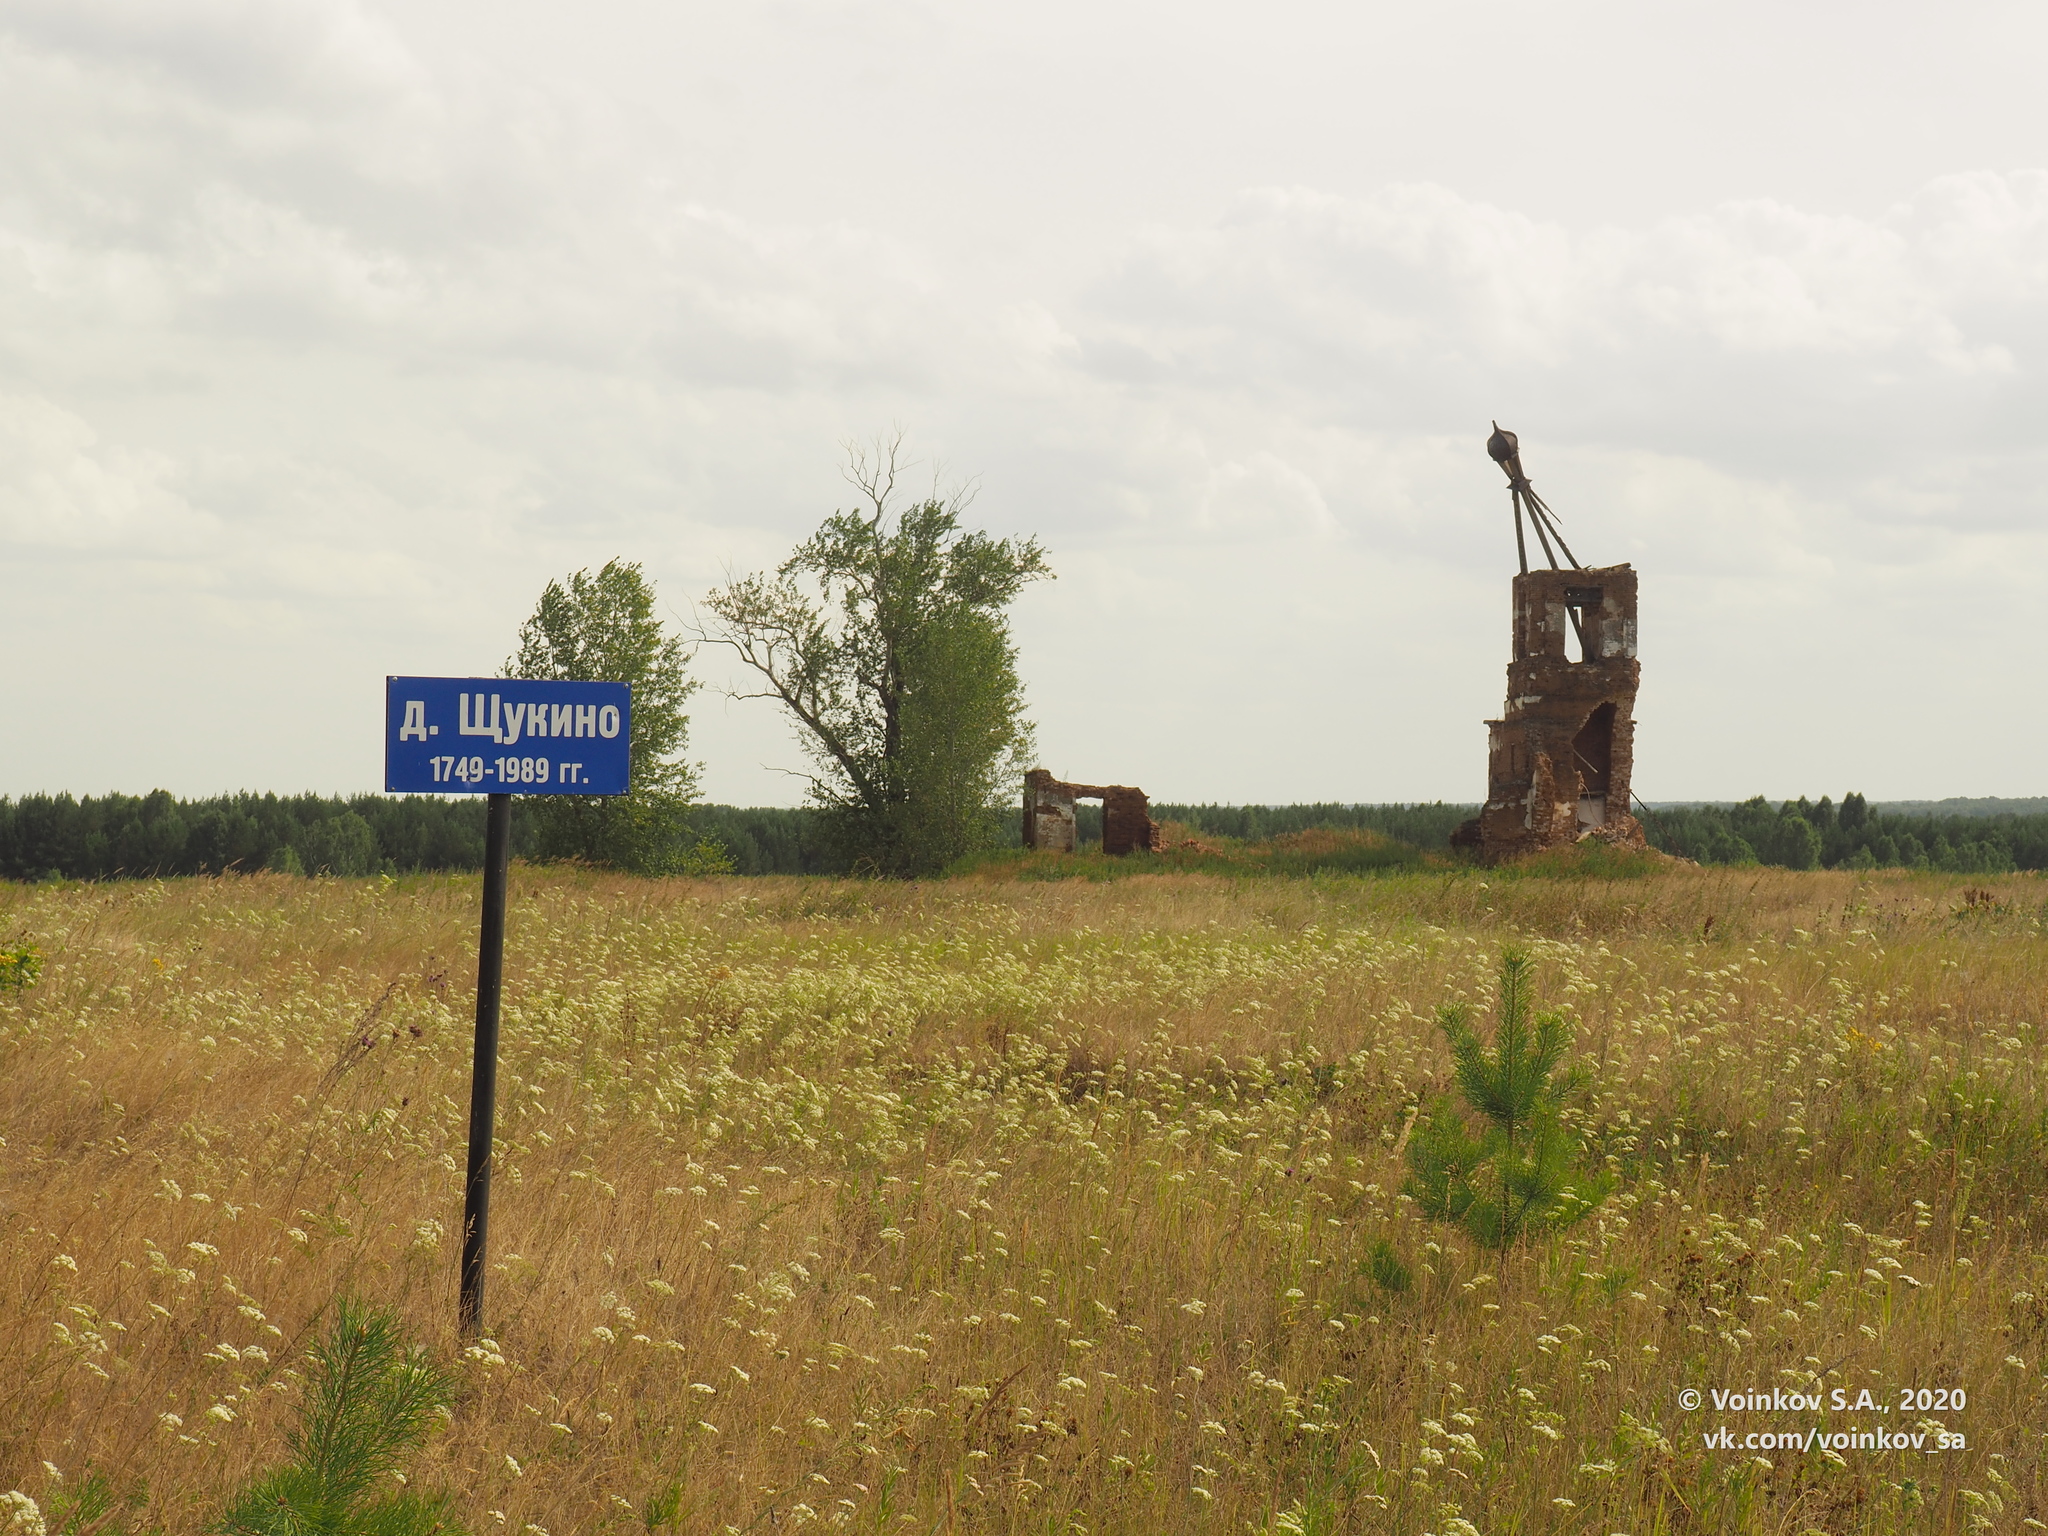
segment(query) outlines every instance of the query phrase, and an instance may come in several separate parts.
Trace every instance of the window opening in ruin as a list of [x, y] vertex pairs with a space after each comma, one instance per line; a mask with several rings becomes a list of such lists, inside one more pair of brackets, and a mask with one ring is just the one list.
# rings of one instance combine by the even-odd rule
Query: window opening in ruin
[[1075, 845], [1078, 850], [1101, 845], [1103, 837], [1104, 808], [1100, 801], [1077, 803], [1075, 809]]
[[1565, 596], [1570, 622], [1570, 632], [1565, 643], [1569, 661], [1580, 663], [1598, 659], [1594, 639], [1603, 602], [1603, 589], [1596, 587], [1566, 587]]
[[1607, 797], [1611, 782], [1613, 735], [1616, 708], [1610, 701], [1595, 709], [1573, 739], [1574, 764], [1581, 779], [1577, 822], [1588, 827], [1604, 825], [1607, 819]]

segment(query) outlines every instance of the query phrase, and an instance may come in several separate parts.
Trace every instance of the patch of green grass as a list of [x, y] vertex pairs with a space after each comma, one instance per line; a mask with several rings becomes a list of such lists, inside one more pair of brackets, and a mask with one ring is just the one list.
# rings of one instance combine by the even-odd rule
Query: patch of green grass
[[1503, 878], [1603, 881], [1643, 879], [1670, 868], [1673, 862], [1666, 856], [1615, 847], [1595, 838], [1498, 866], [1495, 872]]

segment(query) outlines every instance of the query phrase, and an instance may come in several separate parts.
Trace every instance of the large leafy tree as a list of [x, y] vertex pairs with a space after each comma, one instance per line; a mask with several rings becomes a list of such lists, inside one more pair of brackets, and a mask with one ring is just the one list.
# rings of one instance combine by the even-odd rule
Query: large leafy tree
[[702, 638], [731, 647], [761, 685], [735, 696], [777, 700], [796, 722], [813, 763], [812, 798], [825, 809], [841, 853], [854, 867], [898, 877], [930, 873], [990, 838], [1032, 740], [1006, 610], [1026, 583], [1052, 576], [1036, 539], [999, 539], [961, 528], [966, 492], [899, 500], [901, 437], [850, 451], [846, 477], [861, 495], [855, 510], [835, 512], [775, 570], [730, 583], [706, 599], [712, 622]]
[[546, 796], [528, 802], [536, 857], [572, 858], [646, 874], [704, 871], [722, 866], [717, 850], [695, 842], [687, 813], [697, 791], [696, 767], [682, 760], [689, 722], [683, 705], [700, 684], [688, 676], [682, 640], [666, 633], [655, 611], [655, 591], [637, 563], [612, 560], [594, 575], [586, 569], [547, 584], [533, 613], [520, 631], [518, 652], [506, 663], [505, 676], [555, 680], [616, 681], [631, 686], [629, 757], [631, 792], [622, 797]]

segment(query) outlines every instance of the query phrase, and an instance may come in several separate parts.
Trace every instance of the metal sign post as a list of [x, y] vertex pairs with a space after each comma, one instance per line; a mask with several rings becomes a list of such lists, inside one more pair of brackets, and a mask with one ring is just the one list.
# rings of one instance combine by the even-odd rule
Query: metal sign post
[[486, 849], [483, 878], [472, 1082], [461, 1250], [459, 1318], [463, 1337], [480, 1335], [484, 1270], [487, 1242], [502, 980], [506, 893], [509, 859], [511, 795], [494, 792], [487, 797]]
[[622, 795], [629, 787], [630, 689], [619, 683], [387, 677], [385, 789], [398, 793], [487, 794], [487, 810], [472, 1082], [460, 1273], [459, 1321], [465, 1338], [481, 1334], [492, 1163], [512, 794], [554, 795]]

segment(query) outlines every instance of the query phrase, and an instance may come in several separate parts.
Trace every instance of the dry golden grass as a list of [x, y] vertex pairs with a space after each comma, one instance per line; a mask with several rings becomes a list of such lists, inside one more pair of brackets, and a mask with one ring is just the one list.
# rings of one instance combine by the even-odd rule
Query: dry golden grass
[[[93, 1470], [147, 1499], [125, 1529], [197, 1532], [251, 1469], [277, 1458], [306, 1342], [343, 1290], [391, 1305], [465, 1376], [465, 1397], [413, 1476], [452, 1487], [476, 1532], [645, 1530], [673, 1487], [675, 1531], [759, 1531], [812, 1524], [878, 1532], [1853, 1532], [2041, 1528], [2048, 1267], [2041, 1248], [2048, 1140], [2040, 1035], [2048, 962], [2041, 881], [1677, 869], [1616, 881], [1439, 874], [1292, 881], [1167, 874], [1111, 882], [980, 880], [901, 886], [786, 880], [671, 883], [514, 871], [487, 1342], [465, 1351], [452, 1326], [478, 898], [475, 880], [309, 881], [280, 877], [0, 890], [0, 941], [33, 940], [48, 958], [40, 985], [0, 1003], [0, 1482], [46, 1502]], [[1621, 1189], [1568, 1238], [1499, 1257], [1415, 1216], [1395, 1148], [1415, 1100], [1448, 1081], [1434, 1008], [1487, 997], [1502, 940], [1533, 944], [1543, 998], [1571, 1009], [1592, 1079], [1578, 1122]], [[1962, 1412], [1686, 1413], [1681, 1388], [1965, 1389]], [[1705, 1430], [1904, 1428], [1931, 1418], [1968, 1439], [1949, 1453], [1706, 1450]], [[1382, 1290], [1364, 1261], [1383, 1238], [1414, 1267], [1410, 1291]]]

